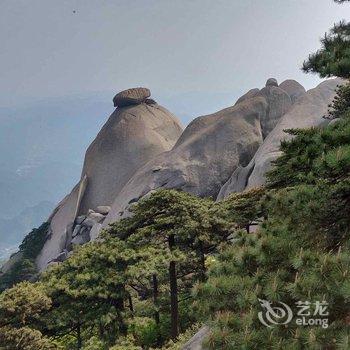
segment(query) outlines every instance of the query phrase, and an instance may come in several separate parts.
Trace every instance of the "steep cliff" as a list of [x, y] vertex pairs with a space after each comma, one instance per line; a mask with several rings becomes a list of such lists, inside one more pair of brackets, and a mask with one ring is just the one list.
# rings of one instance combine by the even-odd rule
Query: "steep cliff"
[[176, 144], [171, 151], [160, 155], [141, 168], [128, 182], [116, 198], [106, 219], [104, 225], [119, 219], [127, 214], [127, 210], [130, 205], [151, 191], [160, 188], [177, 188], [201, 196], [209, 196], [216, 198], [222, 186], [236, 169], [247, 166], [264, 139], [277, 124], [280, 118], [292, 108], [292, 100], [288, 93], [279, 87], [277, 81], [272, 78], [267, 81], [263, 89], [253, 89], [241, 97], [234, 106], [210, 115], [194, 119], [185, 130]]
[[[157, 155], [170, 149], [176, 142], [182, 131], [181, 124], [174, 115], [153, 101], [148, 101], [146, 97], [135, 102], [130, 100], [117, 107], [89, 147], [86, 153], [81, 179], [69, 195], [64, 198], [54, 211], [50, 218], [50, 229], [48, 238], [37, 260], [38, 269], [43, 269], [51, 260], [64, 259], [71, 248], [71, 241], [75, 238], [73, 230], [77, 224], [75, 220], [78, 215], [86, 216], [92, 211], [102, 206], [109, 206], [122, 188], [138, 168]], [[90, 215], [90, 220], [83, 219], [86, 228], [91, 227], [94, 221], [101, 221], [103, 213], [96, 213], [102, 216]], [[87, 230], [80, 233], [76, 231], [78, 238], [74, 241], [80, 244], [90, 240]], [[139, 89], [133, 89], [134, 93], [138, 93]]]
[[116, 109], [87, 150], [81, 180], [68, 196], [61, 202], [50, 217], [50, 227], [47, 240], [36, 261], [38, 267], [41, 271], [50, 263], [60, 262], [67, 258], [75, 244], [79, 245], [96, 238], [103, 227], [129, 214], [129, 208], [142, 197], [160, 188], [175, 188], [201, 196], [221, 199], [230, 193], [263, 184], [265, 180], [265, 174], [270, 168], [271, 161], [277, 157], [280, 141], [288, 137], [283, 129], [316, 126], [326, 121], [321, 117], [327, 112], [327, 107], [334, 95], [335, 88], [340, 80], [328, 80], [308, 92], [295, 80], [287, 80], [279, 85], [276, 79], [270, 78], [262, 89], [251, 89], [232, 106], [212, 114], [195, 118], [183, 132], [177, 119], [165, 109], [149, 98], [150, 90], [143, 88], [130, 89], [116, 95], [114, 102]]
[[335, 92], [335, 88], [343, 82], [339, 79], [333, 79], [322, 82], [315, 88], [310, 90], [306, 93], [297, 93], [298, 87], [293, 90], [289, 82], [290, 92], [292, 96], [300, 95], [295, 100], [293, 107], [281, 118], [279, 122], [273, 130], [267, 137], [259, 148], [254, 157], [246, 167], [238, 167], [233, 173], [229, 180], [223, 185], [217, 199], [222, 199], [232, 192], [239, 192], [245, 189], [263, 185], [265, 182], [265, 174], [271, 167], [271, 162], [277, 158], [280, 154], [279, 148], [281, 141], [292, 137], [283, 130], [294, 128], [308, 128], [318, 126], [328, 121], [323, 118], [327, 113], [328, 106], [334, 98]]

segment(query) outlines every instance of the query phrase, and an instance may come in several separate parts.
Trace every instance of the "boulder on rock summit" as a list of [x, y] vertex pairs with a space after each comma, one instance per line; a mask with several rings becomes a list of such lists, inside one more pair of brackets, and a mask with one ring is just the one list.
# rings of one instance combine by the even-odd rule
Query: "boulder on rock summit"
[[135, 105], [143, 103], [145, 100], [151, 96], [151, 91], [147, 88], [137, 87], [139, 88], [133, 88], [122, 91], [117, 94], [113, 99], [114, 107], [123, 107], [131, 105]]

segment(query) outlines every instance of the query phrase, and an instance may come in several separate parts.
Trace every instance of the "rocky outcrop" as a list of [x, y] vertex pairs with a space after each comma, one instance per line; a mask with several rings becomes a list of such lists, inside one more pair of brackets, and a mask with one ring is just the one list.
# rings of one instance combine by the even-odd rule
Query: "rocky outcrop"
[[246, 167], [239, 167], [235, 170], [230, 178], [221, 189], [217, 199], [221, 199], [233, 192], [239, 192], [245, 189], [262, 185], [266, 182], [265, 173], [271, 169], [271, 162], [281, 154], [279, 150], [281, 141], [292, 137], [283, 130], [294, 128], [307, 128], [317, 126], [326, 122], [323, 117], [327, 112], [328, 106], [334, 97], [336, 86], [342, 82], [338, 79], [333, 79], [322, 82], [315, 88], [310, 90], [306, 93], [300, 95], [293, 106], [280, 120], [277, 125], [267, 137], [264, 142], [259, 148], [254, 157]]
[[266, 135], [275, 127], [279, 120], [292, 106], [291, 98], [286, 92], [278, 87], [276, 79], [268, 81], [262, 90], [254, 89], [243, 95], [235, 105], [213, 114], [197, 118], [187, 127], [172, 150], [160, 155], [146, 164], [133, 176], [116, 197], [110, 212], [102, 226], [106, 225], [127, 215], [130, 206], [151, 191], [161, 188], [177, 188], [201, 196], [209, 196], [216, 198], [222, 186], [237, 168], [244, 168], [249, 162]]
[[117, 194], [138, 168], [157, 155], [171, 148], [180, 136], [182, 129], [177, 118], [164, 108], [156, 104], [148, 105], [143, 103], [138, 105], [125, 107], [116, 109], [87, 150], [82, 173], [88, 177], [88, 184], [80, 206], [79, 214], [85, 214], [88, 209], [103, 205], [112, 203]]
[[255, 88], [250, 90], [238, 99], [235, 104], [236, 105], [250, 98], [252, 98], [258, 95], [260, 91], [258, 88]]
[[151, 93], [149, 89], [145, 88], [130, 88], [132, 89], [125, 90], [118, 93], [113, 99], [114, 108], [115, 107], [122, 107], [141, 104], [143, 102], [145, 102], [148, 97], [150, 97]]
[[265, 88], [261, 89], [257, 95], [258, 96], [263, 96], [267, 100], [268, 104], [268, 110], [265, 116], [261, 120], [261, 126], [264, 140], [273, 129], [279, 120], [292, 106], [292, 102], [290, 97], [287, 92], [282, 89], [278, 87], [276, 79], [269, 79], [266, 84]]
[[[119, 106], [112, 114], [88, 149], [86, 154], [80, 182], [64, 200], [60, 203], [51, 216], [49, 236], [37, 260], [38, 269], [43, 269], [49, 261], [55, 260], [64, 249], [68, 249], [73, 244], [82, 244], [91, 239], [90, 235], [84, 228], [73, 238], [73, 232], [76, 224], [75, 219], [80, 216], [87, 216], [83, 226], [91, 227], [95, 224], [101, 224], [115, 198], [123, 187], [140, 167], [156, 156], [172, 148], [182, 132], [182, 127], [177, 118], [164, 108], [157, 104], [145, 104], [145, 99], [150, 95], [148, 89], [136, 89], [125, 90], [115, 97]], [[90, 209], [94, 211], [93, 215], [88, 215]]]
[[202, 350], [203, 348], [203, 346], [202, 345], [206, 337], [210, 334], [210, 330], [208, 326], [204, 326], [182, 347], [182, 350]]
[[278, 87], [278, 84], [277, 79], [273, 78], [269, 78], [266, 83], [266, 87], [272, 87], [270, 86]]
[[327, 108], [334, 95], [334, 90], [339, 80], [326, 81], [307, 93], [299, 83], [288, 80], [279, 85], [276, 79], [270, 78], [263, 89], [252, 89], [242, 96], [235, 105], [212, 114], [196, 118], [187, 127], [180, 136], [181, 128], [176, 118], [150, 98], [148, 92], [141, 89], [132, 89], [118, 94], [114, 100], [119, 105], [87, 150], [80, 182], [55, 210], [50, 219], [49, 237], [36, 262], [41, 270], [50, 262], [57, 263], [68, 256], [74, 245], [80, 245], [97, 238], [100, 231], [110, 223], [129, 215], [129, 208], [141, 198], [160, 188], [178, 189], [200, 196], [207, 196], [220, 199], [233, 192], [260, 185], [265, 182], [265, 175], [274, 159], [279, 155], [280, 141], [289, 137], [283, 130], [287, 128], [315, 126], [320, 124]]
[[292, 103], [295, 103], [299, 97], [303, 96], [306, 92], [305, 88], [299, 83], [296, 81], [291, 79], [287, 79], [289, 80], [286, 80], [279, 85], [279, 89], [280, 88], [286, 92], [287, 92], [291, 99]]
[[[274, 77], [267, 80], [264, 88], [260, 90], [256, 88], [250, 90], [245, 94], [238, 99], [235, 105], [237, 105], [245, 101], [253, 98], [259, 96], [261, 96], [265, 98], [268, 104], [268, 109], [266, 115], [262, 117], [261, 122], [261, 126], [263, 137], [264, 139], [269, 134], [276, 125], [280, 118], [291, 108], [292, 104], [292, 98], [289, 92], [293, 93], [293, 96], [297, 95], [297, 87], [301, 86], [300, 87], [305, 90], [300, 84], [294, 81], [290, 80], [286, 80], [279, 86], [277, 81]], [[283, 86], [287, 87], [287, 91], [281, 87]], [[290, 82], [295, 82], [296, 85]]]
[[266, 116], [268, 109], [268, 102], [264, 97], [259, 96], [242, 101], [236, 105], [207, 116], [196, 118], [185, 130], [171, 151], [161, 154], [141, 168], [137, 172], [128, 182], [117, 196], [103, 225], [107, 224], [127, 215], [128, 207], [153, 190], [161, 188], [177, 188], [201, 196], [207, 196], [216, 197], [222, 185], [237, 167], [247, 165], [259, 146], [263, 141], [261, 126], [261, 120]]

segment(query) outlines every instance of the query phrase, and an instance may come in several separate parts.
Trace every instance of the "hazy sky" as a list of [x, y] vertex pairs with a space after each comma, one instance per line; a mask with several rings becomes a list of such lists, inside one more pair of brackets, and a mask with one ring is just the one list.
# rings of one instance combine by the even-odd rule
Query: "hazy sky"
[[319, 80], [316, 76], [302, 74], [299, 67], [307, 55], [319, 47], [319, 39], [333, 23], [350, 17], [350, 5], [337, 5], [330, 0], [108, 0], [0, 0], [0, 106], [19, 104], [27, 99], [41, 99], [50, 97], [89, 93], [95, 91], [116, 91], [133, 86], [147, 86], [156, 94], [179, 94], [189, 92], [221, 92], [242, 91], [263, 85], [268, 77], [273, 76], [279, 79], [295, 78], [311, 89]]

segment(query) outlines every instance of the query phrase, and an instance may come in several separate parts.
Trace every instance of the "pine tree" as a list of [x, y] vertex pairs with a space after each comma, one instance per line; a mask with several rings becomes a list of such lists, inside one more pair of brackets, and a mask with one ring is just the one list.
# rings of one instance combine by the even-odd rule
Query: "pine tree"
[[70, 334], [76, 336], [76, 346], [79, 350], [86, 339], [85, 332], [89, 329], [99, 334], [100, 338], [108, 344], [113, 345], [119, 335], [126, 335], [127, 328], [125, 318], [125, 302], [127, 298], [125, 269], [133, 254], [126, 250], [125, 245], [122, 241], [114, 239], [101, 242], [88, 243], [76, 251], [71, 257], [61, 264], [52, 267], [41, 277], [53, 302], [53, 307], [47, 320], [47, 326], [50, 334], [55, 335], [59, 334], [64, 335]]
[[350, 84], [345, 84], [347, 85], [338, 86], [336, 95], [329, 107], [329, 111], [330, 119], [343, 118], [349, 115], [350, 109]]
[[321, 41], [322, 46], [320, 50], [310, 55], [307, 61], [304, 62], [303, 66], [303, 70], [308, 73], [310, 72], [319, 74], [321, 78], [335, 76], [347, 79], [350, 79], [350, 24], [343, 21], [335, 24], [328, 34], [325, 34], [324, 38]]
[[40, 331], [43, 325], [42, 318], [45, 313], [51, 308], [51, 299], [47, 296], [43, 285], [39, 283], [32, 284], [28, 282], [22, 282], [12, 288], [7, 290], [0, 295], [0, 348], [6, 350], [11, 350], [15, 349], [22, 350], [30, 350], [34, 349], [43, 350], [50, 350], [57, 349], [56, 345], [48, 338], [44, 337]]
[[[195, 305], [204, 322], [210, 314], [211, 334], [207, 340], [207, 348], [212, 349], [320, 349], [348, 349], [350, 344], [349, 322], [350, 312], [349, 294], [350, 278], [349, 269], [350, 255], [350, 115], [347, 111], [337, 123], [320, 129], [302, 130], [293, 131], [295, 138], [282, 144], [283, 155], [277, 160], [274, 170], [270, 173], [267, 193], [263, 198], [263, 207], [265, 219], [258, 231], [250, 234], [242, 232], [235, 234], [232, 246], [225, 247], [212, 266], [207, 283], [197, 284], [195, 291]], [[329, 310], [329, 328], [315, 327], [300, 327], [293, 320], [286, 325], [277, 326], [271, 329], [262, 324], [259, 320], [258, 313], [262, 311], [259, 299], [274, 303], [283, 302], [291, 307], [295, 315], [297, 311], [297, 303], [301, 301], [327, 301]], [[230, 218], [235, 222], [240, 221], [234, 215], [239, 215], [239, 211]], [[246, 211], [242, 210], [243, 223]]]
[[208, 213], [212, 201], [193, 196], [187, 193], [171, 190], [160, 190], [141, 200], [132, 209], [132, 216], [114, 224], [109, 233], [116, 236], [125, 241], [137, 252], [152, 250], [158, 250], [158, 254], [149, 255], [150, 260], [144, 260], [149, 265], [156, 267], [156, 269], [151, 268], [152, 276], [147, 276], [153, 282], [153, 301], [155, 294], [155, 286], [164, 282], [164, 270], [167, 269], [168, 281], [168, 287], [170, 295], [170, 310], [171, 326], [170, 330], [171, 338], [175, 339], [179, 333], [179, 305], [180, 299], [186, 299], [190, 297], [190, 289], [195, 279], [202, 279], [206, 269], [205, 263], [206, 255], [223, 239], [213, 232]]
[[33, 229], [30, 233], [26, 235], [19, 247], [19, 260], [15, 262], [9, 270], [5, 273], [0, 276], [0, 291], [11, 287], [15, 284], [22, 281], [30, 280], [36, 277], [37, 271], [35, 263], [35, 260], [42, 248], [47, 238], [49, 223], [45, 222], [38, 228]]
[[217, 217], [221, 217], [226, 224], [227, 235], [238, 229], [245, 229], [249, 234], [250, 230], [250, 226], [257, 226], [265, 214], [262, 203], [265, 193], [265, 189], [261, 187], [248, 190], [241, 193], [234, 193], [223, 200], [215, 204], [213, 208], [217, 208], [215, 215], [212, 209], [212, 213]]

